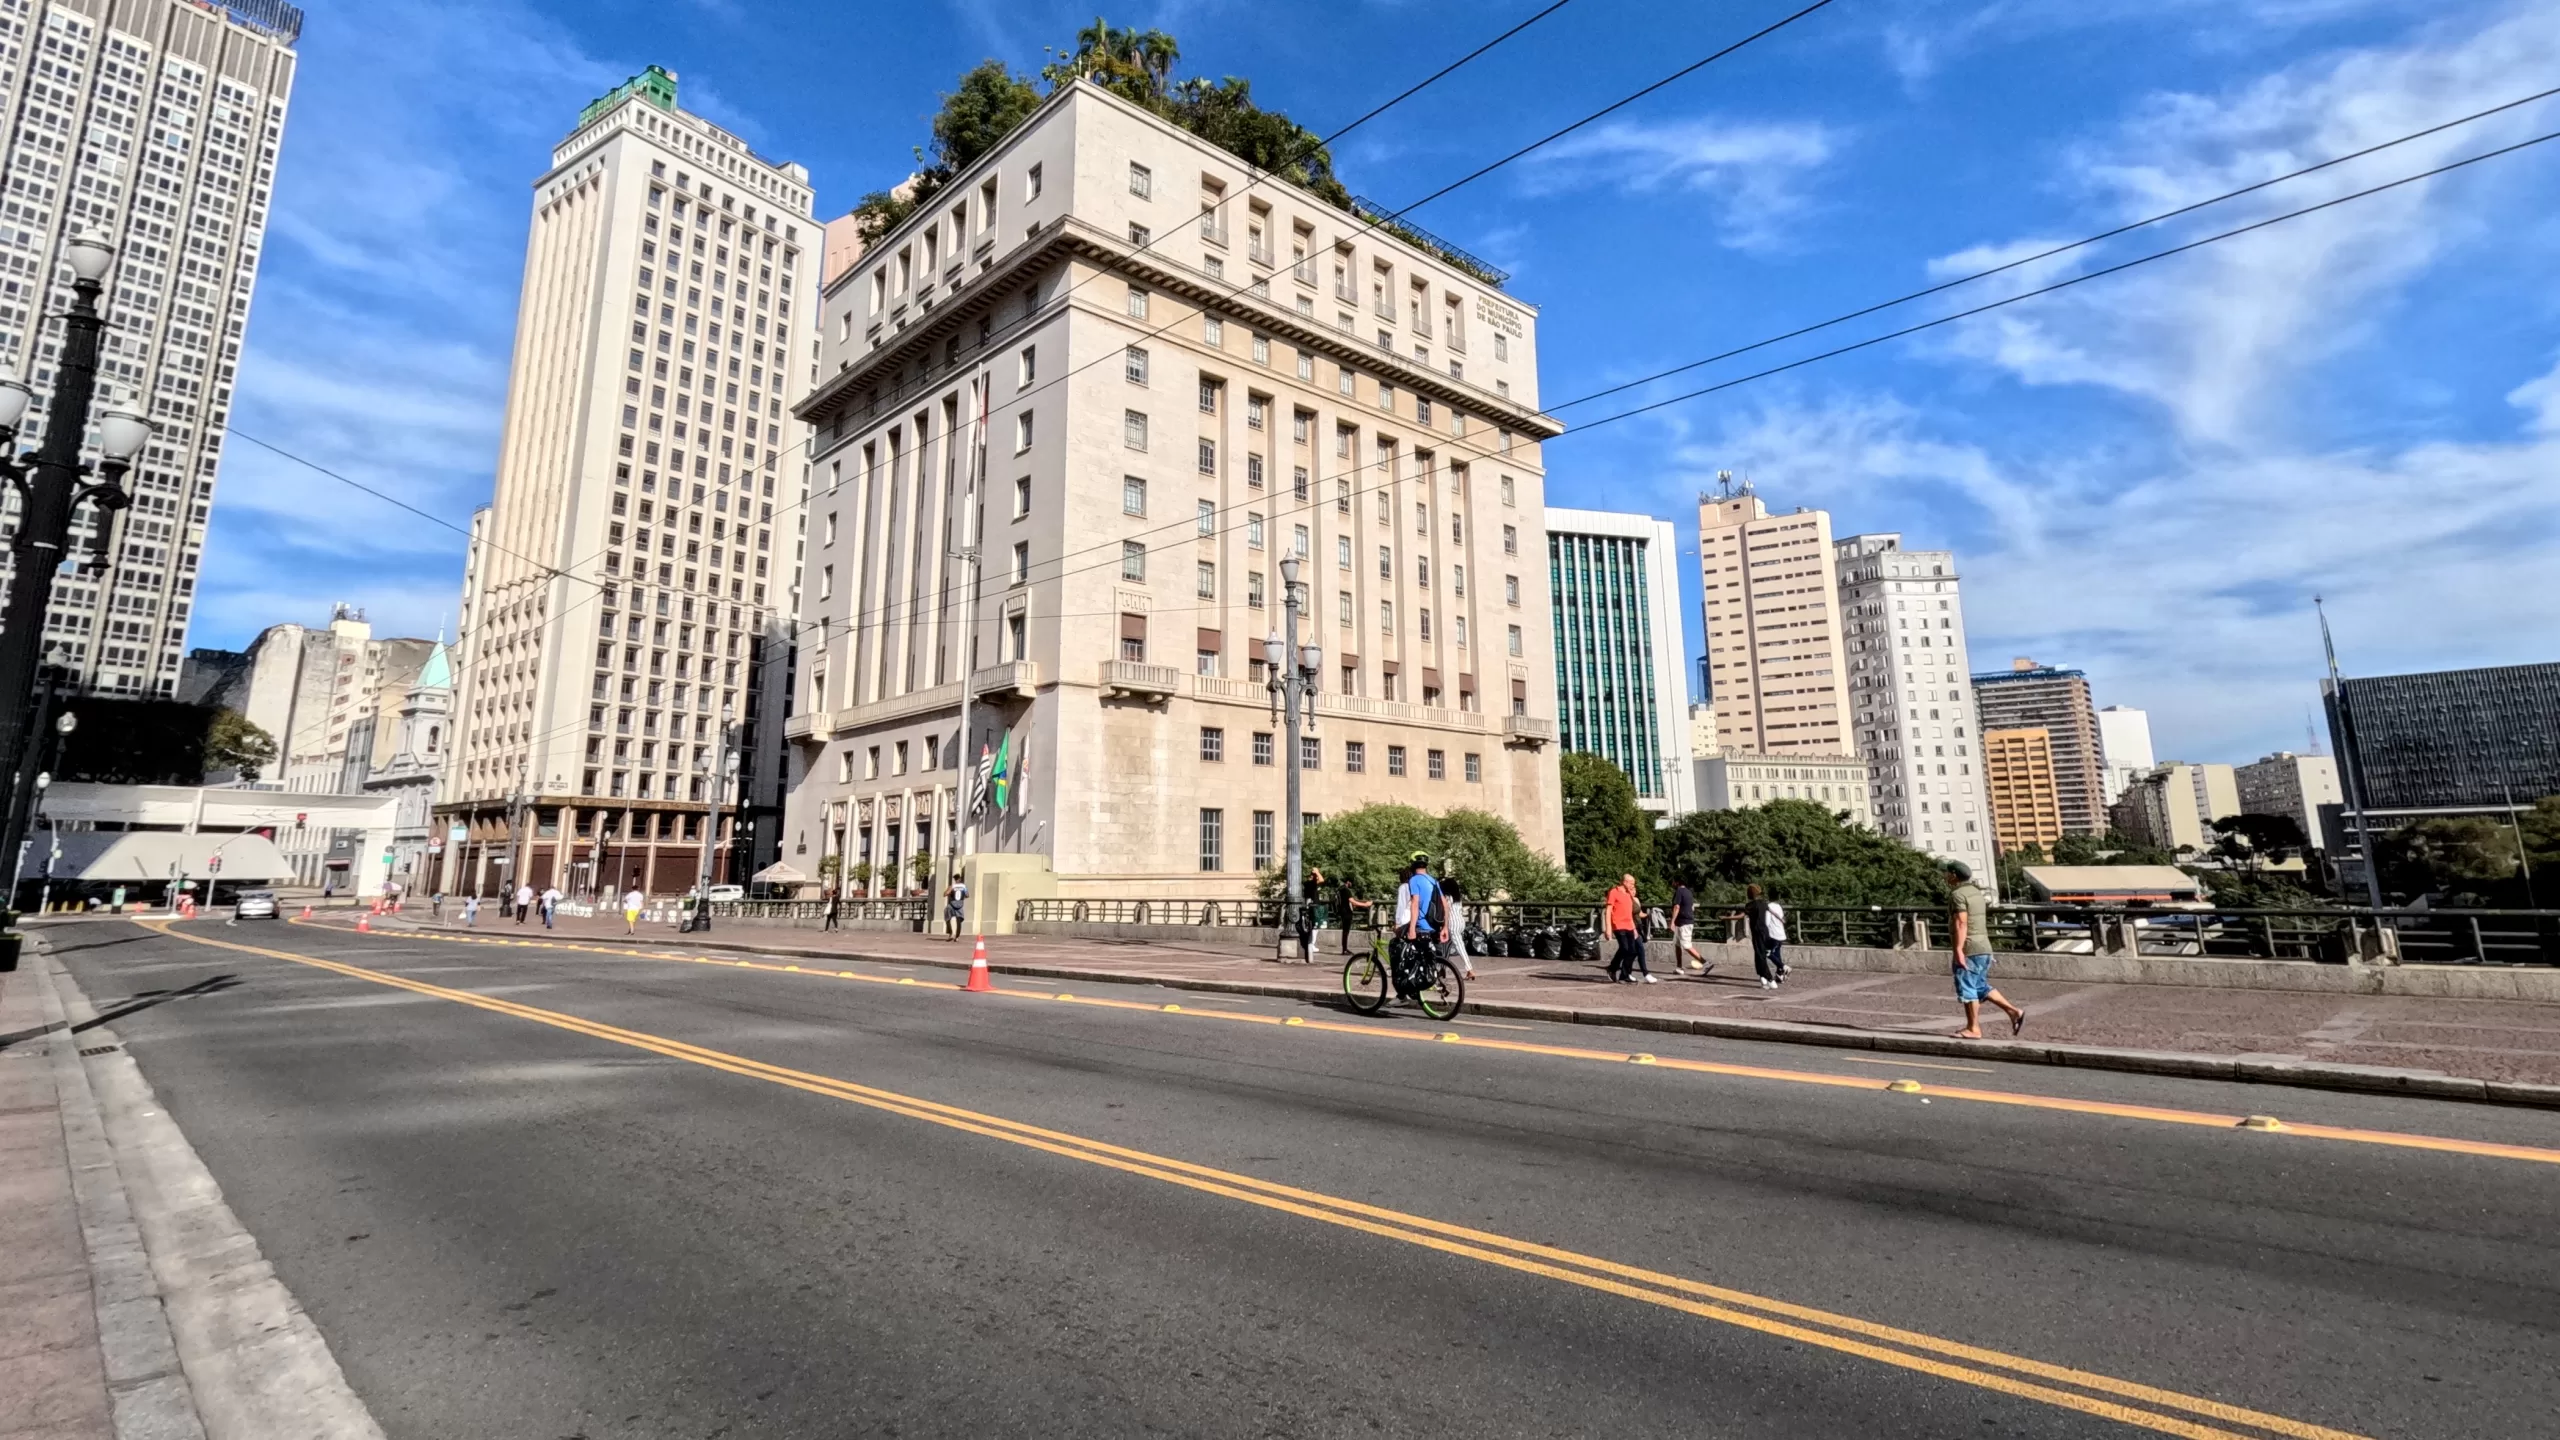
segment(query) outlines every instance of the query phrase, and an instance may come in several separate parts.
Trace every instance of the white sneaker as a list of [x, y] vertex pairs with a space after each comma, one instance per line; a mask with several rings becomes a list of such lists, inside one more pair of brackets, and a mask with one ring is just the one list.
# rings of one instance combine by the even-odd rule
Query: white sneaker
[[1643, 983], [1658, 983], [1657, 978], [1653, 974], [1648, 973], [1643, 976]]

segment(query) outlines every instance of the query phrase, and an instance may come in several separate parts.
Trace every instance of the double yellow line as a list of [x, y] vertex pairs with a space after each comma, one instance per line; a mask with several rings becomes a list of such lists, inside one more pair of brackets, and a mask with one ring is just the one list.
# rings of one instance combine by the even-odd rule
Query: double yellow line
[[[1019, 999], [1061, 1001], [1090, 1007], [1168, 1014], [1184, 1019], [1303, 1028], [1373, 1041], [1450, 1043], [1495, 1053], [1613, 1064], [1633, 1063], [1677, 1071], [1836, 1088], [1924, 1095], [1930, 1098], [2194, 1127], [2250, 1130], [2253, 1134], [2369, 1145], [2560, 1165], [2560, 1149], [2408, 1132], [2375, 1130], [2290, 1121], [2266, 1125], [2265, 1117], [1833, 1073], [1659, 1056], [1650, 1053], [1499, 1039], [1458, 1033], [1219, 1010], [1001, 987], [992, 993]], [[956, 983], [890, 977], [855, 971], [559, 940], [519, 940], [496, 936], [401, 932], [393, 938], [464, 944], [561, 950], [949, 991], [961, 989]]]
[[1647, 1304], [1929, 1376], [2192, 1440], [2367, 1440], [2350, 1432], [1853, 1317], [1219, 1169], [841, 1079], [789, 1068], [554, 1011], [321, 958], [186, 934], [160, 922], [149, 927], [190, 942], [265, 956], [548, 1026], [655, 1054], [1294, 1216]]

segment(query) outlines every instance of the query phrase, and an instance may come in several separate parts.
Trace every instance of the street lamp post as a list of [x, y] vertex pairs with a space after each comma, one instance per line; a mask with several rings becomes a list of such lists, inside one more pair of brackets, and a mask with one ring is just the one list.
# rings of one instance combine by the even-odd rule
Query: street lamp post
[[730, 711], [724, 707], [715, 750], [700, 766], [710, 775], [705, 833], [702, 837], [695, 905], [682, 927], [686, 932], [708, 932], [711, 928], [709, 892], [711, 888], [723, 797], [732, 761]]
[[[114, 252], [109, 242], [84, 233], [65, 242], [64, 257], [74, 274], [73, 298], [64, 316], [65, 335], [55, 368], [54, 391], [43, 441], [31, 458], [16, 454], [16, 434], [34, 398], [26, 384], [13, 377], [0, 378], [0, 474], [18, 491], [21, 519], [11, 543], [13, 569], [0, 631], [0, 777], [15, 794], [20, 770], [29, 763], [33, 690], [41, 658], [52, 586], [67, 548], [73, 513], [83, 499], [96, 510], [87, 574], [103, 573], [111, 550], [113, 513], [129, 503], [122, 480], [155, 428], [146, 416], [122, 406], [111, 407], [97, 418], [98, 480], [91, 484], [81, 454], [96, 386], [102, 317], [97, 304]], [[16, 852], [27, 820], [24, 807], [12, 804], [0, 822], [0, 854]]]
[[1322, 662], [1321, 646], [1299, 644], [1299, 626], [1302, 602], [1298, 581], [1302, 561], [1294, 554], [1283, 558], [1279, 566], [1283, 580], [1285, 633], [1265, 638], [1267, 681], [1275, 708], [1284, 711], [1284, 755], [1286, 816], [1285, 902], [1275, 956], [1282, 954], [1296, 929], [1305, 901], [1303, 881], [1302, 726], [1312, 729]]

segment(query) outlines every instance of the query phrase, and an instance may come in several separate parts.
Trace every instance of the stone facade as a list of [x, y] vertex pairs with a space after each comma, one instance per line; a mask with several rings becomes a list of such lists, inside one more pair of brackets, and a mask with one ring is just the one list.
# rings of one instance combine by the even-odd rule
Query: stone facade
[[[828, 286], [821, 308], [823, 385], [797, 411], [816, 428], [792, 796], [782, 859], [813, 875], [832, 857], [882, 890], [887, 863], [927, 855], [944, 871], [956, 850], [961, 757], [1005, 755], [1007, 794], [977, 824], [973, 849], [1044, 857], [1066, 890], [1237, 894], [1283, 843], [1283, 775], [1260, 646], [1283, 625], [1282, 557], [1303, 559], [1301, 642], [1323, 649], [1302, 810], [1316, 816], [1379, 801], [1495, 811], [1551, 856], [1561, 850], [1539, 442], [1560, 428], [1536, 411], [1535, 312], [1461, 267], [1387, 235], [1088, 85], [1067, 88]], [[983, 561], [974, 599], [961, 547], [974, 528]], [[964, 745], [958, 717], [964, 671], [973, 697]]]

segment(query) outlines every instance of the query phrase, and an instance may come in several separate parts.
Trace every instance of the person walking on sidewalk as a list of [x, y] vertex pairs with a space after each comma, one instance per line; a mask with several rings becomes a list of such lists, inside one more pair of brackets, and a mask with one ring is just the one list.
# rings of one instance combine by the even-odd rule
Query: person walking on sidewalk
[[968, 888], [964, 881], [954, 877], [946, 892], [945, 905], [945, 917], [950, 941], [956, 943], [964, 919]]
[[[1761, 988], [1774, 989], [1781, 985], [1785, 977], [1782, 948], [1772, 943], [1769, 917], [1774, 904], [1765, 897], [1762, 886], [1751, 884], [1746, 887], [1746, 900], [1740, 914], [1747, 921], [1755, 968]], [[1783, 929], [1783, 910], [1779, 909], [1780, 924]]]
[[831, 883], [827, 889], [822, 924], [822, 933], [839, 931], [840, 927], [841, 886]]
[[1694, 928], [1696, 920], [1696, 903], [1693, 889], [1683, 881], [1676, 886], [1670, 916], [1674, 939], [1674, 959], [1682, 973], [1688, 973], [1691, 961], [1697, 962], [1696, 973], [1702, 976], [1712, 972], [1713, 964], [1705, 959], [1694, 943]]
[[1472, 980], [1477, 977], [1466, 942], [1465, 893], [1462, 883], [1452, 879], [1442, 883], [1446, 899], [1447, 939], [1450, 954], [1455, 958], [1464, 978]]
[[540, 897], [540, 908], [542, 921], [546, 929], [555, 928], [555, 919], [559, 903], [564, 898], [562, 892], [555, 886], [548, 886]]
[[1326, 879], [1320, 867], [1310, 867], [1302, 888], [1305, 899], [1295, 908], [1291, 924], [1300, 950], [1301, 963], [1313, 963], [1313, 938], [1323, 925], [1323, 897], [1326, 891]]
[[1612, 983], [1636, 983], [1635, 974], [1639, 968], [1644, 969], [1644, 983], [1654, 983], [1636, 927], [1637, 902], [1635, 877], [1627, 873], [1608, 893], [1604, 901], [1604, 923], [1615, 941], [1615, 948], [1607, 971]]
[[1352, 881], [1347, 876], [1335, 883], [1335, 902], [1341, 929], [1341, 951], [1346, 956], [1352, 953], [1351, 938], [1358, 910], [1374, 913], [1373, 904], [1355, 891]]
[[481, 903], [481, 897], [476, 894], [465, 897], [463, 909], [463, 917], [466, 928], [476, 928], [476, 923]]
[[2008, 1015], [2012, 1037], [2021, 1033], [2027, 1018], [2027, 1010], [2009, 1001], [1989, 982], [1993, 956], [1989, 930], [1989, 897], [1974, 880], [1967, 864], [1949, 859], [1942, 868], [1950, 886], [1950, 922], [1955, 990], [1964, 1012], [1965, 1025], [1956, 1038], [1982, 1038], [1978, 1007], [1986, 999]]
[[645, 904], [645, 897], [639, 889], [635, 887], [625, 893], [621, 900], [626, 920], [626, 935], [636, 934], [636, 926]]
[[515, 922], [520, 925], [524, 924], [535, 902], [535, 893], [529, 883], [519, 884], [514, 895]]

